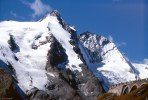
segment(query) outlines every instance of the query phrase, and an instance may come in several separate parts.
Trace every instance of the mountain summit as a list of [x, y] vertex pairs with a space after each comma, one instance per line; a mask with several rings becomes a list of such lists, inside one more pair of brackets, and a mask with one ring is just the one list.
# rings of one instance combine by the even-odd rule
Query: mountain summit
[[[97, 96], [103, 93], [108, 90], [110, 85], [131, 80], [135, 80], [137, 78], [145, 78], [145, 76], [141, 75], [141, 68], [135, 67], [129, 61], [125, 59], [117, 48], [114, 44], [104, 37], [90, 32], [84, 32], [78, 37], [75, 29], [66, 23], [64, 21], [61, 16], [56, 9], [41, 20], [36, 22], [28, 22], [8, 21], [4, 21], [0, 22], [0, 68], [6, 72], [11, 76], [13, 80], [12, 84], [14, 85], [13, 91], [17, 91], [21, 98], [25, 100], [26, 99], [37, 100], [62, 100], [60, 99], [69, 100], [96, 100]], [[0, 92], [0, 96], [1, 94], [3, 98], [7, 97], [11, 97], [15, 100], [19, 99], [17, 97], [10, 94]], [[144, 66], [143, 68], [148, 66]]]
[[80, 41], [81, 49], [83, 56], [84, 57], [87, 64], [94, 74], [95, 75], [99, 78], [99, 80], [103, 82], [103, 85], [106, 90], [108, 89], [110, 85], [117, 84], [123, 82], [125, 82], [131, 80], [135, 80], [135, 77], [139, 77], [139, 73], [129, 62], [120, 52], [117, 48], [116, 45], [104, 37], [99, 35], [93, 34], [95, 33], [86, 32], [81, 34], [79, 39]]

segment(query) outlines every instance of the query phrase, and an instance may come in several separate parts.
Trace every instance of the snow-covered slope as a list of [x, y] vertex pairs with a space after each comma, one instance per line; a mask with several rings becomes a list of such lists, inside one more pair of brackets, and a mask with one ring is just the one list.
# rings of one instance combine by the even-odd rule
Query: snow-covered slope
[[[47, 43], [43, 45], [40, 44], [45, 41], [46, 41], [46, 37], [50, 37], [46, 24], [39, 22], [23, 22], [9, 21], [5, 21], [0, 23], [0, 46], [1, 50], [0, 55], [0, 59], [4, 61], [5, 63], [13, 65], [16, 72], [17, 79], [21, 88], [21, 89], [25, 91], [30, 89], [33, 87], [37, 87], [42, 90], [46, 88], [44, 87], [47, 81], [47, 78], [45, 68], [46, 63], [47, 59], [46, 60], [47, 53], [50, 48], [50, 43]], [[18, 47], [13, 50], [10, 49], [11, 44], [7, 42], [11, 42], [15, 41], [15, 43]], [[33, 46], [38, 46], [38, 48], [37, 49], [33, 49]], [[39, 79], [42, 82], [38, 82]], [[36, 38], [39, 37], [41, 38]]]
[[[65, 30], [63, 29], [59, 23], [59, 22], [55, 16], [50, 16], [50, 13], [47, 17], [40, 22], [27, 22], [5, 21], [0, 23], [0, 37], [1, 57], [0, 58], [7, 63], [8, 62], [14, 66], [16, 71], [19, 83], [20, 83], [23, 90], [27, 90], [31, 88], [33, 86], [37, 87], [40, 89], [44, 89], [44, 86], [47, 80], [45, 69], [46, 64], [47, 60], [46, 58], [47, 56], [48, 50], [50, 50], [50, 42], [48, 42], [48, 37], [49, 39], [51, 34], [61, 43], [66, 52], [69, 61], [66, 67], [71, 69], [72, 70], [76, 70], [80, 71], [82, 70], [78, 65], [82, 63], [82, 61], [78, 58], [71, 45], [69, 42], [70, 38], [70, 34]], [[14, 52], [9, 48], [10, 46], [8, 42], [10, 38], [10, 36], [12, 36], [19, 48], [19, 51], [14, 51]], [[15, 55], [19, 61], [15, 60], [14, 57]], [[72, 65], [76, 65], [73, 69]], [[38, 80], [42, 80], [39, 83]], [[36, 49], [32, 49], [35, 48], [36, 46]], [[5, 55], [6, 56], [1, 56], [3, 55]]]
[[148, 78], [148, 65], [146, 64], [144, 64], [132, 63], [135, 68], [139, 71], [139, 76], [141, 79]]
[[114, 43], [110, 42], [109, 40], [102, 36], [94, 34], [95, 33], [86, 32], [80, 35], [80, 47], [87, 64], [89, 67], [93, 72], [99, 79], [103, 84], [105, 89], [107, 90], [108, 86], [113, 84], [117, 84], [121, 82], [125, 82], [131, 80], [135, 80], [136, 77], [138, 77], [138, 73], [137, 69], [135, 69], [133, 65], [125, 58], [124, 57], [117, 48]]

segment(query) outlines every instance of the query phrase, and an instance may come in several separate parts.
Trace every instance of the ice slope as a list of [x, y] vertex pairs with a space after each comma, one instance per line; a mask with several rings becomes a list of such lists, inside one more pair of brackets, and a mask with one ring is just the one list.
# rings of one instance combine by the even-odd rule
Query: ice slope
[[80, 35], [80, 48], [82, 52], [83, 56], [86, 61], [86, 62], [89, 67], [93, 72], [99, 79], [103, 84], [106, 89], [110, 86], [108, 85], [117, 84], [121, 82], [125, 82], [131, 80], [135, 80], [135, 76], [138, 76], [138, 74], [135, 68], [133, 68], [120, 52], [115, 45], [115, 44], [106, 39], [105, 37], [97, 35], [93, 33], [86, 32]]
[[[46, 73], [47, 74], [53, 77], [55, 77], [56, 76], [52, 73], [47, 73], [45, 69], [47, 60], [47, 54], [50, 49], [50, 44], [51, 44], [48, 40], [52, 34], [61, 44], [66, 51], [66, 53], [68, 56], [68, 61], [69, 61], [65, 68], [68, 68], [72, 70], [72, 71], [77, 70], [81, 73], [81, 69], [79, 66], [82, 62], [78, 57], [78, 55], [74, 52], [72, 47], [69, 42], [70, 38], [70, 33], [63, 29], [58, 20], [56, 16], [51, 16], [49, 13], [42, 21], [34, 22], [24, 22], [10, 21], [6, 21], [0, 22], [0, 60], [4, 61], [7, 64], [11, 64], [14, 68], [16, 72], [16, 77], [18, 81], [18, 84], [24, 92], [31, 89], [31, 88], [36, 87], [40, 90], [45, 90], [45, 86], [48, 81]], [[10, 41], [10, 37], [11, 35], [13, 39], [18, 47], [18, 49], [14, 51], [11, 50], [8, 41]], [[71, 66], [75, 65], [75, 67], [74, 68]]]
[[146, 64], [142, 64], [132, 63], [135, 68], [139, 71], [139, 76], [141, 79], [148, 78], [148, 65]]

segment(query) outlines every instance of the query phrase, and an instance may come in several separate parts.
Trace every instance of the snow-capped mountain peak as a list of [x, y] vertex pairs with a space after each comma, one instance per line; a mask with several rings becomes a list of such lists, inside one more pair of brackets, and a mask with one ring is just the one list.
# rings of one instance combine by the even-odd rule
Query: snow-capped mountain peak
[[[136, 78], [138, 75], [138, 71], [131, 65], [128, 62], [120, 52], [114, 43], [110, 42], [109, 40], [102, 36], [93, 33], [87, 32], [85, 32], [80, 35], [80, 45], [83, 56], [85, 58], [86, 62], [89, 67], [97, 77], [101, 80], [105, 82], [104, 85], [104, 87], [108, 88], [105, 85], [109, 84], [108, 85], [108, 86], [114, 84], [120, 83], [121, 82], [125, 82], [131, 80], [135, 80], [135, 76]], [[101, 73], [102, 75], [102, 76], [100, 75]], [[106, 79], [107, 77], [107, 81]], [[104, 76], [106, 77], [103, 77]], [[105, 79], [102, 79], [103, 78]]]
[[48, 17], [49, 17], [53, 16], [58, 18], [62, 18], [59, 12], [57, 11], [59, 10], [55, 10], [51, 11], [51, 13], [47, 13], [42, 19], [38, 20], [41, 21], [47, 18]]
[[[103, 89], [99, 81], [87, 67], [83, 61], [84, 60], [81, 54], [78, 44], [78, 39], [76, 34], [76, 30], [72, 27], [65, 23], [60, 15], [57, 11], [54, 11], [50, 14], [49, 14], [41, 20], [36, 22], [26, 22], [8, 21], [4, 21], [0, 23], [0, 61], [0, 65], [6, 70], [11, 70], [16, 77], [15, 79], [18, 81], [18, 85], [22, 91], [30, 97], [32, 95], [34, 99], [33, 93], [35, 93], [38, 91], [43, 91], [39, 95], [53, 95], [56, 99], [63, 98], [69, 99], [73, 97], [77, 96], [77, 92], [84, 99], [92, 98], [96, 98], [98, 94], [102, 93]], [[3, 66], [4, 62], [7, 66]], [[44, 91], [47, 94], [42, 94]], [[92, 85], [88, 87], [89, 83]], [[93, 93], [89, 94], [89, 92], [90, 91]], [[62, 91], [56, 91], [60, 89]]]
[[54, 10], [49, 14], [52, 16], [61, 17], [61, 16], [58, 10]]

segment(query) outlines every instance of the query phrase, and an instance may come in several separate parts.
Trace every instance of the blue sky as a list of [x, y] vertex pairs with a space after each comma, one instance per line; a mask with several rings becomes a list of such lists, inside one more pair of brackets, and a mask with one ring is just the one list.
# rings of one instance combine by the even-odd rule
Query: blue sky
[[53, 10], [53, 9], [57, 9], [61, 14], [64, 20], [71, 25], [73, 25], [76, 27], [78, 34], [79, 34], [85, 31], [88, 31], [103, 35], [103, 36], [107, 37], [115, 42], [122, 53], [124, 53], [131, 61], [136, 62], [142, 62], [145, 58], [145, 61], [148, 61], [148, 7], [148, 0], [94, 0], [63, 0], [59, 1], [55, 0], [0, 0], [0, 21], [7, 20], [28, 21], [34, 21], [38, 20], [44, 16], [47, 13]]

